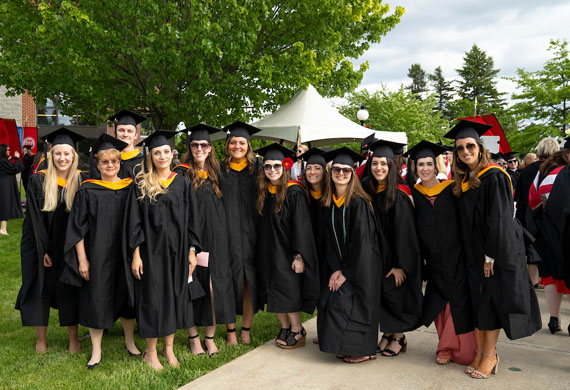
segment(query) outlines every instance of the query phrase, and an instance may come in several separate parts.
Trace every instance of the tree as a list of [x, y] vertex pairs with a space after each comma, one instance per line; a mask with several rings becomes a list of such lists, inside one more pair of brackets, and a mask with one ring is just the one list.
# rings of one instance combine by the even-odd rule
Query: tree
[[356, 114], [361, 104], [365, 105], [370, 114], [366, 124], [376, 130], [403, 132], [407, 133], [409, 145], [413, 145], [424, 139], [436, 142], [449, 130], [449, 122], [441, 117], [441, 112], [432, 110], [437, 103], [434, 95], [430, 95], [424, 100], [419, 100], [412, 93], [405, 91], [403, 87], [394, 92], [383, 89], [371, 94], [366, 89], [348, 96], [348, 105], [340, 107], [339, 111], [344, 115], [357, 123]]
[[553, 57], [546, 62], [543, 68], [534, 72], [528, 72], [521, 68], [517, 69], [517, 77], [507, 78], [516, 83], [521, 93], [513, 93], [512, 98], [519, 101], [511, 108], [522, 120], [531, 121], [522, 131], [528, 137], [533, 138], [537, 143], [541, 136], [556, 136], [565, 135], [565, 131], [570, 128], [570, 60], [567, 40], [551, 40], [548, 51], [552, 52]]
[[505, 106], [502, 97], [503, 93], [499, 93], [496, 87], [497, 84], [496, 77], [501, 69], [494, 69], [494, 61], [492, 57], [487, 55], [485, 51], [481, 50], [478, 46], [474, 44], [469, 52], [465, 53], [463, 67], [455, 70], [461, 78], [460, 78], [457, 90], [460, 99], [469, 101], [473, 101], [477, 98], [478, 105], [497, 108]]
[[434, 73], [428, 75], [428, 78], [431, 82], [434, 93], [436, 100], [435, 110], [442, 112], [442, 116], [452, 121], [455, 118], [450, 117], [447, 107], [448, 103], [452, 100], [454, 92], [453, 81], [449, 81], [445, 80], [442, 70], [439, 65], [434, 71]]
[[407, 76], [413, 80], [410, 85], [406, 86], [406, 89], [410, 91], [413, 94], [417, 95], [417, 97], [421, 98], [421, 94], [427, 92], [427, 75], [425, 71], [424, 71], [419, 63], [415, 63], [417, 64], [412, 64], [408, 70]]
[[374, 43], [395, 27], [404, 11], [400, 6], [390, 13], [389, 5], [365, 0], [332, 0], [324, 2], [308, 2], [288, 0], [212, 0], [192, 1], [138, 0], [135, 4], [122, 0], [91, 1], [55, 0], [44, 1], [7, 0], [0, 7], [0, 85], [5, 85], [12, 95], [28, 91], [38, 102], [57, 96], [61, 112], [72, 114], [82, 113], [101, 122], [113, 111], [123, 108], [137, 108], [151, 117], [155, 128], [174, 128], [181, 119], [189, 124], [203, 121], [219, 126], [237, 119], [247, 120], [284, 102], [300, 89], [312, 84], [325, 96], [341, 95], [354, 89], [360, 82], [369, 63], [354, 69], [351, 60], [359, 57]]

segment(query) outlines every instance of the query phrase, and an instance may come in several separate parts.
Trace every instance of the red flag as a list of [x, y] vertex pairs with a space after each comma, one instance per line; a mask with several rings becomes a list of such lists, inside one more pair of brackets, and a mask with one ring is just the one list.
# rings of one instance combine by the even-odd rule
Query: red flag
[[35, 127], [24, 127], [23, 130], [23, 143], [22, 147], [28, 145], [32, 147], [32, 152], [37, 155], [37, 146], [38, 142], [37, 137], [37, 128]]

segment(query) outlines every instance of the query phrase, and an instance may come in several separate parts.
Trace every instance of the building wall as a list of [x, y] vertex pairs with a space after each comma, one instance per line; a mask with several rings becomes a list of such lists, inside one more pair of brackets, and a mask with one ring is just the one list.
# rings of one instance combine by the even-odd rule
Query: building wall
[[[15, 119], [18, 126], [23, 126], [22, 117], [22, 96], [20, 95], [15, 96], [11, 97], [6, 96], [6, 89], [4, 86], [0, 86], [0, 117], [8, 119]], [[34, 112], [33, 119], [35, 124], [35, 107]]]
[[22, 122], [24, 127], [36, 127], [36, 105], [32, 97], [26, 93], [21, 96], [22, 102]]

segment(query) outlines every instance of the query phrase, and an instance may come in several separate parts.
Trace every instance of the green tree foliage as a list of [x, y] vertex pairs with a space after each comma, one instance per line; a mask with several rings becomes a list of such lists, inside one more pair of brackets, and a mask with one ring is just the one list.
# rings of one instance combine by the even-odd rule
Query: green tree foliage
[[457, 93], [460, 99], [473, 102], [477, 97], [478, 105], [485, 107], [492, 107], [496, 108], [504, 106], [504, 102], [502, 98], [503, 93], [499, 93], [496, 86], [497, 84], [496, 77], [501, 69], [494, 69], [494, 61], [492, 57], [487, 55], [485, 51], [481, 50], [478, 46], [474, 44], [469, 52], [465, 53], [463, 66], [456, 71], [460, 77], [458, 81]]
[[423, 139], [436, 142], [449, 130], [449, 122], [442, 118], [440, 112], [433, 109], [437, 102], [434, 95], [430, 95], [424, 100], [419, 100], [411, 93], [402, 88], [394, 92], [384, 89], [371, 94], [366, 89], [348, 96], [348, 105], [340, 107], [339, 111], [353, 121], [358, 122], [356, 114], [361, 104], [365, 105], [370, 115], [366, 123], [374, 130], [405, 132], [408, 137], [408, 144], [414, 145]]
[[354, 70], [351, 60], [360, 57], [370, 46], [395, 27], [404, 11], [400, 6], [390, 13], [389, 5], [367, 0], [324, 0], [320, 1], [268, 0], [213, 0], [191, 1], [138, 0], [134, 2], [119, 0], [93, 1], [51, 0], [47, 1], [3, 0], [0, 7], [0, 84], [8, 87], [10, 93], [30, 92], [38, 102], [57, 95], [63, 113], [82, 114], [102, 121], [112, 112], [121, 108], [137, 108], [151, 116], [155, 128], [173, 129], [181, 119], [189, 124], [201, 121], [220, 126], [236, 119], [246, 120], [283, 103], [300, 89], [312, 84], [325, 96], [340, 95], [353, 90], [360, 82], [368, 62]]
[[407, 90], [421, 98], [421, 94], [426, 93], [428, 88], [427, 85], [427, 75], [425, 71], [424, 71], [419, 63], [415, 63], [410, 66], [407, 76], [413, 80], [410, 85], [406, 86]]
[[518, 101], [511, 109], [523, 120], [530, 122], [522, 131], [525, 136], [537, 142], [544, 136], [557, 136], [564, 135], [566, 130], [570, 129], [570, 59], [567, 40], [551, 40], [548, 50], [552, 53], [552, 58], [545, 63], [543, 68], [534, 72], [528, 72], [521, 68], [517, 69], [518, 77], [508, 78], [516, 83], [518, 88], [523, 92], [513, 94], [512, 98]]
[[434, 73], [428, 75], [428, 78], [431, 83], [434, 93], [436, 100], [435, 110], [440, 111], [444, 117], [450, 120], [455, 119], [449, 116], [449, 112], [447, 107], [448, 103], [452, 100], [454, 94], [453, 81], [449, 81], [445, 80], [442, 70], [439, 65], [434, 71]]

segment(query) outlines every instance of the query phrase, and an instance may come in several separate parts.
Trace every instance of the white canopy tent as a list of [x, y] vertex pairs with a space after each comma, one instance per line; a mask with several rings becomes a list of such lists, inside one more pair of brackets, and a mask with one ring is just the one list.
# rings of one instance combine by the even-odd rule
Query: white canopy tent
[[[310, 85], [307, 89], [299, 92], [272, 114], [251, 124], [262, 130], [251, 138], [279, 141], [282, 140], [286, 143], [297, 144], [298, 133], [302, 143], [309, 143], [313, 146], [320, 146], [338, 143], [360, 141], [375, 132], [375, 138], [407, 144], [407, 135], [403, 132], [375, 131], [360, 125], [343, 116]], [[219, 136], [215, 139], [223, 138]]]

